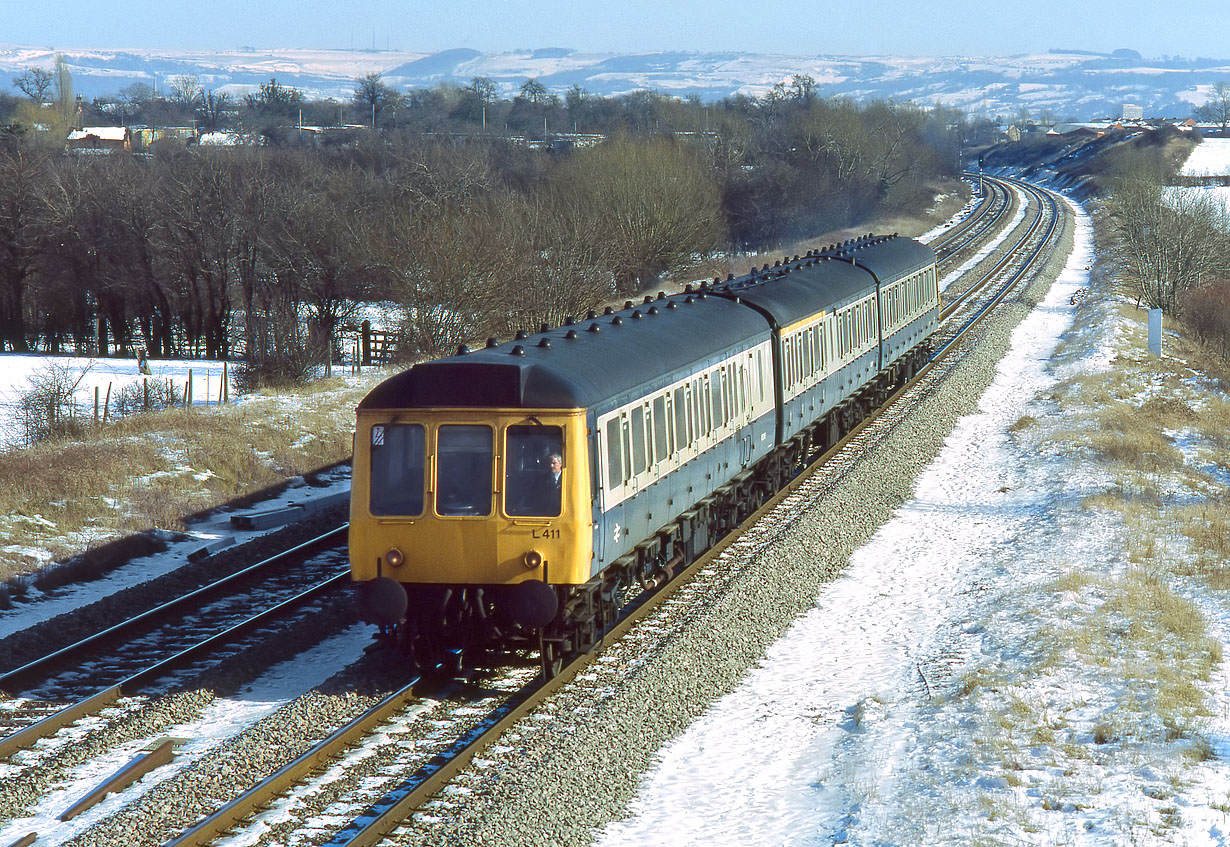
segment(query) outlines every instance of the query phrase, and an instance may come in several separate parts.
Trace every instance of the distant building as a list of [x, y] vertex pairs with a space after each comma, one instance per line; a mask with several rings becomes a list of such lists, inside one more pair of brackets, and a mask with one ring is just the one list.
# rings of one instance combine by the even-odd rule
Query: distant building
[[1133, 104], [1124, 104], [1122, 107], [1122, 120], [1143, 120], [1143, 107]]
[[174, 141], [184, 146], [195, 141], [198, 133], [193, 127], [135, 127], [131, 129], [133, 149], [140, 151], [149, 150], [155, 143]]
[[1047, 133], [1048, 136], [1062, 136], [1066, 138], [1094, 138], [1101, 137], [1105, 132], [1104, 128], [1092, 126], [1087, 124], [1067, 123], [1054, 125]]
[[132, 134], [126, 127], [109, 127], [85, 127], [71, 131], [66, 140], [66, 146], [69, 151], [78, 152], [103, 152], [132, 151]]

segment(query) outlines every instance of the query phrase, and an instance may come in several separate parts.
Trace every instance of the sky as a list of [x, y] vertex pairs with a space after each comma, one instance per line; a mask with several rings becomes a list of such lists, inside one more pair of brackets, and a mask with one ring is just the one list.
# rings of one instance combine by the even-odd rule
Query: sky
[[539, 0], [530, 3], [507, 0], [352, 0], [346, 4], [330, 0], [216, 0], [207, 4], [194, 0], [113, 0], [107, 3], [56, 0], [24, 4], [9, 0], [0, 19], [0, 43], [60, 48], [78, 47], [227, 50], [239, 47], [280, 48], [385, 49], [424, 52], [466, 47], [488, 52], [547, 47], [568, 47], [586, 52], [729, 51], [799, 55], [1007, 55], [1073, 48], [1103, 53], [1129, 47], [1146, 57], [1230, 57], [1230, 8], [1221, 0], [1176, 0], [1166, 3], [1109, 4], [1103, 0], [1037, 0], [1028, 4], [996, 0], [883, 0], [859, 1], [760, 0], [751, 5], [730, 0], [623, 0], [617, 3], [588, 0]]

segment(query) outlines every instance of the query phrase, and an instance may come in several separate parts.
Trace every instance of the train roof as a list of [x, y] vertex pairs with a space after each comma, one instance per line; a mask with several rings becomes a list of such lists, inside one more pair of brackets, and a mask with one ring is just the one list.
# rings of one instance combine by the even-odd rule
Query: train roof
[[660, 387], [672, 381], [672, 374], [718, 359], [770, 335], [764, 318], [730, 300], [700, 292], [650, 298], [641, 304], [488, 347], [413, 366], [377, 385], [359, 404], [359, 409], [458, 407], [503, 408], [591, 408], [620, 397], [630, 391]]
[[935, 263], [935, 255], [928, 247], [914, 240], [893, 235], [880, 236], [870, 235], [776, 263], [773, 267], [766, 266], [743, 277], [716, 284], [711, 291], [723, 297], [738, 298], [768, 315], [776, 327], [785, 327], [823, 311], [832, 311], [861, 298], [879, 281], [885, 283], [914, 273]]
[[892, 236], [868, 236], [759, 269], [745, 276], [671, 296], [645, 297], [645, 302], [534, 334], [519, 333], [517, 338], [500, 344], [491, 339], [486, 347], [414, 366], [378, 384], [359, 404], [359, 410], [450, 407], [509, 408], [592, 408], [635, 391], [650, 391], [672, 382], [681, 371], [690, 372], [769, 336], [765, 315], [780, 328], [823, 310], [839, 308], [874, 286], [872, 275], [884, 281], [914, 272], [935, 262], [932, 250], [914, 240]]

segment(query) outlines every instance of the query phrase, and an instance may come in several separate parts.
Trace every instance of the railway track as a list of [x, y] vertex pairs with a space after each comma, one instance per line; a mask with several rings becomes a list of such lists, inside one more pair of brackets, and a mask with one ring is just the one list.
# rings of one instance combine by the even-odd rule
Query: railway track
[[[242, 653], [251, 642], [274, 639], [297, 619], [349, 585], [348, 572], [345, 567], [346, 531], [345, 525], [47, 655], [0, 676], [0, 688], [24, 695], [6, 700], [0, 710], [0, 752], [6, 785], [27, 780], [38, 782], [38, 774], [54, 768], [58, 760], [79, 758], [73, 751], [98, 738], [105, 753], [111, 745], [106, 738], [125, 735], [120, 727], [140, 721], [142, 711], [195, 677], [206, 674]], [[154, 759], [138, 755], [136, 778], [142, 764], [155, 767], [174, 746], [167, 741]]]
[[[935, 251], [941, 277], [960, 264], [971, 252], [975, 251], [1003, 226], [1007, 216], [1014, 208], [1014, 195], [1007, 185], [999, 181], [979, 178], [977, 183], [982, 199], [969, 215], [930, 242], [929, 246]], [[966, 174], [973, 182], [975, 175]]]
[[[279, 839], [311, 832], [315, 842], [326, 836], [330, 844], [374, 844], [417, 809], [429, 817], [433, 800], [450, 779], [506, 731], [597, 660], [595, 654], [585, 654], [566, 666], [558, 677], [545, 683], [535, 678], [537, 666], [494, 671], [472, 670], [467, 679], [445, 682], [416, 678], [243, 794], [234, 798], [168, 844], [207, 844], [226, 832], [242, 843], [257, 843], [275, 831]], [[775, 508], [792, 508], [801, 488], [833, 484], [878, 435], [908, 418], [908, 407], [945, 376], [945, 362], [952, 359], [981, 316], [1010, 293], [1029, 267], [1003, 265], [988, 272], [945, 312], [944, 326], [962, 323], [920, 376], [900, 391], [885, 407], [844, 439], [743, 524], [752, 531], [730, 535], [672, 581], [634, 607], [603, 640], [613, 642], [665, 603], [732, 544], [770, 545], [778, 535], [756, 523]], [[328, 809], [344, 811], [330, 816], [349, 819], [323, 835], [305, 810], [305, 794], [328, 800]], [[1016, 239], [1016, 248], [1041, 251], [1047, 229], [1039, 214], [1028, 230], [1035, 234]], [[1008, 184], [989, 180], [997, 194], [995, 220], [1001, 221], [1011, 206]], [[945, 254], [951, 256], [970, 247], [969, 241]]]

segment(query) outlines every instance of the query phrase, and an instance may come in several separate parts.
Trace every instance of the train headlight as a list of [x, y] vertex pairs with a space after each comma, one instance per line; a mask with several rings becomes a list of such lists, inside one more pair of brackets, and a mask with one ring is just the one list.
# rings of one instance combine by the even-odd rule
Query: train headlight
[[395, 547], [389, 549], [384, 556], [384, 560], [387, 565], [394, 568], [401, 566], [405, 560], [403, 552], [399, 549]]
[[542, 566], [543, 561], [543, 557], [541, 553], [535, 550], [530, 550], [523, 555], [523, 564], [527, 569], [534, 570]]

